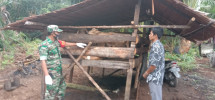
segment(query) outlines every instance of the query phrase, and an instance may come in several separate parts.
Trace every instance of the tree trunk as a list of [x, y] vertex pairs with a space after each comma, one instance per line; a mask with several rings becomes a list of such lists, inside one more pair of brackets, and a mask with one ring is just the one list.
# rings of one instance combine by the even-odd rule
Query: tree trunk
[[[134, 58], [134, 48], [130, 48], [116, 47], [91, 47], [85, 54], [85, 56], [94, 56], [101, 57], [114, 58], [118, 58], [125, 59]], [[80, 55], [83, 49], [77, 47], [74, 47], [69, 49], [71, 51], [72, 55]], [[62, 54], [66, 54], [66, 52], [62, 50], [61, 51]]]
[[92, 42], [93, 43], [103, 43], [112, 42], [110, 43], [115, 42], [121, 42], [130, 41], [134, 41], [132, 42], [136, 41], [136, 37], [132, 37], [132, 36], [126, 34], [124, 35], [125, 34], [115, 35], [117, 34], [111, 35], [97, 35], [81, 34], [61, 34], [61, 35], [60, 39], [66, 41], [71, 42], [75, 42], [75, 43], [79, 42], [86, 43]]

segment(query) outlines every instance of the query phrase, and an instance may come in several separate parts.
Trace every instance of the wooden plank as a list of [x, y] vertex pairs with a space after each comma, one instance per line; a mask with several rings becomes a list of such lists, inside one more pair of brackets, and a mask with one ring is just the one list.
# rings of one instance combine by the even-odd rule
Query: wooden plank
[[105, 68], [120, 69], [128, 69], [129, 67], [129, 62], [125, 61], [121, 61], [107, 60], [82, 60], [81, 63], [82, 66], [87, 66], [94, 67]]
[[[118, 58], [125, 59], [134, 58], [134, 54], [135, 52], [134, 48], [130, 48], [118, 47], [91, 47], [85, 54], [85, 56], [92, 56], [101, 57], [114, 58]], [[73, 47], [68, 50], [72, 52], [70, 53], [73, 55], [80, 55], [83, 49], [81, 48]], [[61, 53], [66, 55], [66, 52], [63, 50], [61, 50]]]
[[126, 35], [122, 34], [118, 35], [117, 34], [109, 35], [97, 35], [81, 34], [61, 34], [60, 39], [66, 41], [71, 42], [75, 42], [75, 43], [79, 42], [86, 43], [91, 42], [96, 43], [100, 43], [115, 42], [120, 42], [131, 41], [135, 42], [136, 41], [136, 37], [133, 37], [129, 35], [125, 34]]

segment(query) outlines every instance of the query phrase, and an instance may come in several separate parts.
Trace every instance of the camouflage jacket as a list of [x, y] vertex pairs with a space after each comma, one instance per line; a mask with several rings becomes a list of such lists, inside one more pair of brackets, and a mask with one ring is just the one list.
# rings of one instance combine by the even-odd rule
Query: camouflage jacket
[[60, 45], [59, 41], [53, 41], [47, 37], [46, 36], [46, 40], [41, 43], [39, 47], [40, 60], [46, 60], [47, 68], [51, 68], [59, 66], [61, 66], [62, 62], [61, 59], [61, 55], [59, 49]]

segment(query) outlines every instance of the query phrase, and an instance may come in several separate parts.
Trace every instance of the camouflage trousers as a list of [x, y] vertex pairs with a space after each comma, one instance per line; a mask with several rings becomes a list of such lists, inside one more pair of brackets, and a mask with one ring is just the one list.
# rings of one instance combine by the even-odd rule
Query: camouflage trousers
[[62, 77], [62, 67], [60, 66], [57, 67], [48, 69], [49, 74], [51, 77], [53, 81], [53, 84], [51, 85], [46, 85], [45, 97], [44, 100], [54, 100], [55, 96], [56, 94], [56, 97], [59, 99], [57, 100], [62, 100], [64, 99], [66, 86], [65, 82], [64, 80], [60, 86], [59, 83], [60, 85], [60, 81]]

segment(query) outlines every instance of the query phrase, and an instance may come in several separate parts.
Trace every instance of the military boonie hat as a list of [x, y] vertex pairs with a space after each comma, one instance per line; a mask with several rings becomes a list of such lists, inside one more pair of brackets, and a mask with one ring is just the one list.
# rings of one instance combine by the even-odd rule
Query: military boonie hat
[[47, 31], [50, 32], [56, 31], [57, 32], [62, 32], [63, 30], [58, 28], [58, 26], [56, 25], [48, 25], [47, 27]]

